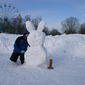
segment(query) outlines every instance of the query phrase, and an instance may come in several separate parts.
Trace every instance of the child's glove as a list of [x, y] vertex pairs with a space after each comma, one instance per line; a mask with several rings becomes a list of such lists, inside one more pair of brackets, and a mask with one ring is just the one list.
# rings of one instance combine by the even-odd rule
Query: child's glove
[[23, 50], [19, 53], [24, 54], [26, 52]]

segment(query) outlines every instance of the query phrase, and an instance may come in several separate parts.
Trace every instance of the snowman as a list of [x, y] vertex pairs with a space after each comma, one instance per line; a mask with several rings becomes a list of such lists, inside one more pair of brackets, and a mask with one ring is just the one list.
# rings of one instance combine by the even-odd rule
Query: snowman
[[45, 49], [43, 45], [45, 40], [45, 34], [41, 31], [43, 31], [45, 25], [44, 21], [41, 21], [38, 26], [37, 30], [35, 30], [35, 28], [32, 23], [31, 21], [27, 21], [26, 23], [26, 27], [27, 29], [30, 33], [30, 35], [28, 37], [28, 43], [29, 43], [31, 47], [27, 50], [26, 55], [26, 63], [29, 65], [37, 66], [41, 64], [45, 63], [46, 57], [46, 53]]

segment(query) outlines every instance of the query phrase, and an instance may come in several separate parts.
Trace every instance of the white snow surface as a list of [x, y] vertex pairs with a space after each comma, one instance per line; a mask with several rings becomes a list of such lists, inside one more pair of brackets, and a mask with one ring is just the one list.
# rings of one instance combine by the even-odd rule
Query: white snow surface
[[[71, 35], [67, 35], [51, 36], [47, 36], [45, 39], [44, 47], [45, 47], [47, 54], [46, 62], [44, 64], [37, 66], [38, 67], [28, 65], [26, 60], [25, 64], [21, 65], [19, 60], [18, 59], [17, 63], [12, 63], [9, 59], [13, 50], [13, 46], [15, 39], [20, 35], [2, 34], [1, 32], [0, 37], [0, 85], [85, 85], [85, 51], [85, 35], [75, 34]], [[53, 65], [54, 69], [52, 70], [47, 69], [47, 68], [49, 64], [49, 57], [52, 56], [53, 58]], [[28, 50], [30, 49], [29, 47]], [[36, 57], [35, 59], [37, 59]]]

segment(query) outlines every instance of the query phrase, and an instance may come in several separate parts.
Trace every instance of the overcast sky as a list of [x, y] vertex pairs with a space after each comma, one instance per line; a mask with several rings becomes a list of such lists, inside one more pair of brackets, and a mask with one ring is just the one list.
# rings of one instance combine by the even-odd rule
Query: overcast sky
[[71, 16], [73, 16], [77, 17], [80, 21], [80, 22], [84, 22], [85, 20], [84, 21], [85, 17], [85, 0], [0, 0], [0, 2], [1, 4], [5, 2], [7, 3], [11, 3], [16, 6], [19, 10], [21, 14], [22, 13], [23, 16], [29, 14], [33, 17], [38, 17], [38, 16], [43, 18], [48, 24], [48, 25], [52, 26], [56, 26], [57, 24], [57, 27], [59, 23], [65, 19]]

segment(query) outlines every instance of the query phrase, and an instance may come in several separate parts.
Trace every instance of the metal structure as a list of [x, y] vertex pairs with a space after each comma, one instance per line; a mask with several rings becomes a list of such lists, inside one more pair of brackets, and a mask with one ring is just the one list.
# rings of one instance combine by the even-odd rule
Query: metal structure
[[18, 8], [17, 10], [16, 7], [10, 4], [0, 4], [0, 18], [4, 19], [9, 18], [14, 18], [18, 16], [19, 14]]

